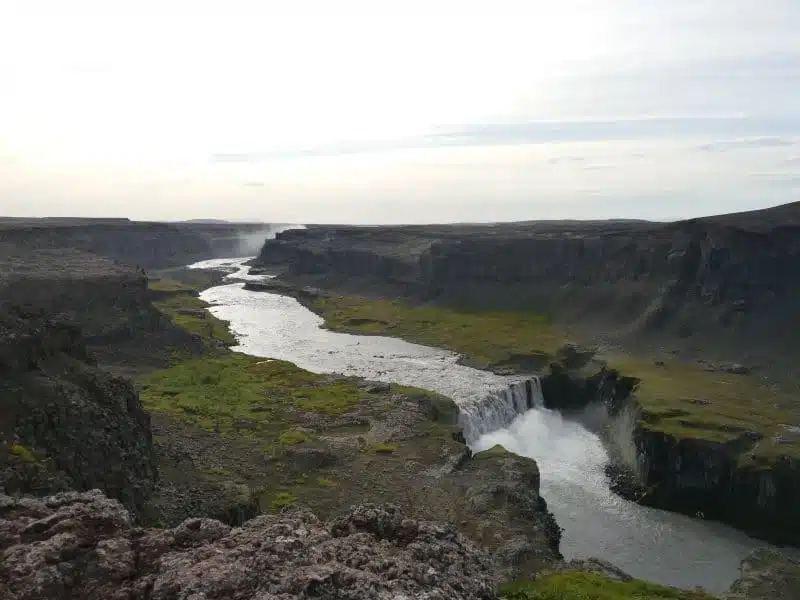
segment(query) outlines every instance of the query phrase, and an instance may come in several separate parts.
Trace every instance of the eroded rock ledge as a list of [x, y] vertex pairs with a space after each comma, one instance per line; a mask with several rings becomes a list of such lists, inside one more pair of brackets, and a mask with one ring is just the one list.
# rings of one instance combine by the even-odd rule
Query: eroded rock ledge
[[395, 506], [357, 506], [340, 518], [323, 523], [310, 512], [297, 509], [278, 515], [262, 515], [235, 529], [211, 519], [188, 519], [174, 529], [160, 530], [135, 528], [126, 509], [97, 490], [84, 493], [64, 493], [41, 500], [16, 499], [0, 495], [0, 597], [16, 600], [45, 600], [69, 597], [84, 598], [159, 600], [237, 599], [246, 600], [290, 600], [295, 598], [324, 597], [359, 600], [398, 598], [419, 598], [447, 600], [492, 599], [501, 575], [489, 556], [452, 528], [408, 518]]
[[9, 310], [0, 313], [0, 489], [8, 493], [46, 494], [65, 489], [101, 488], [136, 512], [140, 510], [153, 487], [157, 474], [151, 436], [149, 415], [145, 413], [130, 382], [108, 374], [93, 365], [78, 329], [71, 324], [32, 317], [22, 312]]
[[646, 505], [727, 523], [750, 534], [777, 544], [800, 545], [800, 463], [791, 457], [779, 456], [773, 462], [755, 463], [746, 460], [747, 455], [761, 438], [757, 433], [745, 431], [726, 442], [693, 437], [685, 432], [672, 433], [652, 427], [651, 420], [636, 399], [636, 381], [610, 369], [587, 376], [556, 368], [542, 379], [546, 406], [582, 417], [581, 411], [587, 407], [603, 408], [603, 415], [587, 424], [601, 435], [613, 460], [607, 469], [613, 491], [630, 500]]

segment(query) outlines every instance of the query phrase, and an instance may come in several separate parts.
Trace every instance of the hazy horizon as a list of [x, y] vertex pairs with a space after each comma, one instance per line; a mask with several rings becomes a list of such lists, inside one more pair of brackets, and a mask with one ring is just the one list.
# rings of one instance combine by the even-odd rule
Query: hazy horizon
[[204, 219], [259, 222], [372, 224], [626, 218], [664, 221], [775, 206], [800, 199], [800, 6], [791, 0], [754, 3], [749, 0], [678, 0], [653, 6], [632, 0], [497, 1], [481, 11], [469, 2], [404, 2], [401, 8], [379, 8], [365, 1], [343, 0], [333, 5], [307, 0], [291, 3], [230, 1], [213, 10], [204, 2], [128, 2], [9, 0], [0, 11], [0, 183], [0, 214], [8, 216], [100, 217], [158, 221]]

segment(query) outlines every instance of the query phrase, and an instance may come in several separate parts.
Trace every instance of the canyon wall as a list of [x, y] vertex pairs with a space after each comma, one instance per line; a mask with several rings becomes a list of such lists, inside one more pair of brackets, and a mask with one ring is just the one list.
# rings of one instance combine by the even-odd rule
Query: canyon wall
[[615, 431], [607, 440], [614, 460], [607, 470], [614, 490], [622, 496], [646, 505], [727, 523], [751, 534], [778, 544], [800, 545], [800, 462], [794, 457], [777, 455], [767, 462], [754, 463], [747, 460], [747, 451], [761, 438], [756, 432], [745, 432], [727, 443], [676, 435], [649, 429], [645, 423], [622, 415], [623, 426], [612, 421], [610, 428]]
[[[610, 461], [607, 471], [612, 489], [622, 496], [641, 504], [723, 522], [756, 536], [778, 544], [800, 545], [800, 464], [793, 457], [776, 455], [772, 460], [748, 461], [748, 452], [763, 436], [753, 431], [743, 432], [730, 441], [720, 442], [650, 428], [636, 399], [636, 380], [610, 370], [587, 376], [561, 369], [555, 366], [542, 380], [546, 407], [580, 419], [591, 418], [586, 424], [600, 435], [609, 451]], [[603, 407], [601, 418], [597, 418], [597, 411], [585, 409]]]
[[146, 269], [155, 269], [181, 266], [205, 259], [254, 255], [274, 228], [265, 224], [224, 224], [135, 222], [124, 219], [46, 220], [0, 220], [0, 245], [36, 250], [70, 248], [103, 256], [124, 263]]
[[[641, 350], [651, 365], [653, 353], [676, 355], [683, 359], [738, 363], [757, 369], [758, 374], [790, 387], [797, 385], [796, 366], [800, 353], [796, 332], [800, 330], [800, 268], [800, 202], [768, 210], [664, 224], [634, 222], [572, 222], [420, 227], [314, 227], [282, 233], [265, 244], [256, 263], [282, 272], [277, 280], [341, 292], [404, 298], [412, 302], [481, 309], [513, 309], [545, 313], [555, 323], [590, 339], [601, 339], [636, 355]], [[800, 542], [800, 476], [797, 461], [777, 445], [774, 455], [747, 460], [761, 433], [740, 430], [726, 443], [714, 441], [714, 435], [652, 428], [638, 410], [635, 379], [605, 371], [568, 370], [558, 365], [540, 380], [546, 406], [577, 414], [589, 404], [601, 402], [613, 410], [616, 435], [606, 437], [615, 459], [610, 471], [616, 491], [642, 503], [720, 520], [775, 541]]]
[[[800, 329], [800, 314], [794, 302], [800, 291], [800, 226], [785, 216], [782, 222], [760, 216], [762, 227], [746, 226], [748, 220], [712, 219], [665, 224], [627, 223], [543, 223], [472, 226], [388, 227], [312, 227], [284, 232], [266, 242], [255, 264], [284, 271], [280, 277], [299, 283], [367, 295], [374, 294], [468, 308], [530, 310], [548, 314], [555, 322], [626, 343], [668, 348], [696, 357], [760, 365], [780, 376], [792, 375], [795, 358], [800, 358], [793, 332]], [[781, 215], [800, 213], [800, 203], [782, 209]]]
[[0, 487], [7, 493], [47, 494], [66, 489], [101, 489], [124, 504], [135, 513], [142, 509], [158, 478], [151, 436], [149, 416], [144, 411], [130, 382], [110, 375], [94, 366], [78, 328], [71, 324], [28, 313], [23, 309], [6, 305], [0, 312]]

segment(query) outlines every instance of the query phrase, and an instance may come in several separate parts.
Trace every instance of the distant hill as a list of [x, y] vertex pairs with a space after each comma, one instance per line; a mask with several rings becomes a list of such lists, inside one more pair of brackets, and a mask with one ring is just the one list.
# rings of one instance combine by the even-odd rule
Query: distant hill
[[179, 223], [200, 224], [227, 224], [231, 223], [231, 221], [219, 219], [191, 219], [187, 220], [178, 221]]

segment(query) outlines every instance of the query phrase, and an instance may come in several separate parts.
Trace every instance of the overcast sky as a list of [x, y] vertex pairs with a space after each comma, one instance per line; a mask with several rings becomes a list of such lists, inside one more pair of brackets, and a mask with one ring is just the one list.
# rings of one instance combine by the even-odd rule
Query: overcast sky
[[775, 205], [800, 199], [800, 7], [798, 0], [686, 0], [424, 1], [178, 1], [3, 0], [0, 4], [0, 215], [123, 216], [139, 219], [225, 218], [288, 222], [339, 222], [368, 223], [624, 217], [671, 219]]

